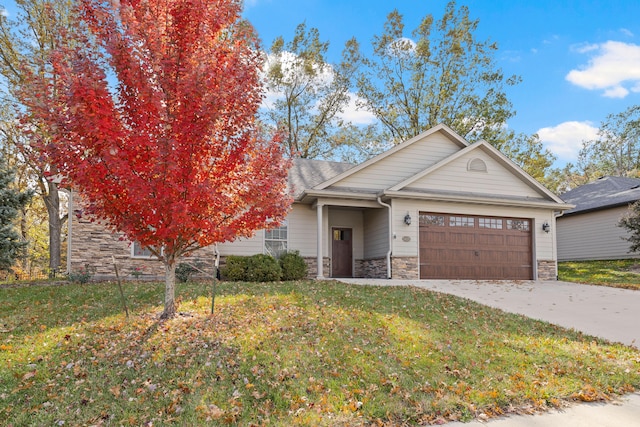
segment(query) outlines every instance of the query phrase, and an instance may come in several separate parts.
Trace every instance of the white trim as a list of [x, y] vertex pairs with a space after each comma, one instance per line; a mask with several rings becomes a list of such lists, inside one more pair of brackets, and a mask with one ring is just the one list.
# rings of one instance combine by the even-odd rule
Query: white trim
[[[262, 230], [262, 238], [263, 242], [262, 243], [263, 253], [269, 255], [273, 256], [275, 255], [268, 252], [266, 244], [267, 240], [275, 242], [285, 242], [285, 252], [289, 251], [289, 236], [290, 236], [288, 220], [284, 219], [279, 226], [271, 229], [266, 229], [266, 228]], [[286, 227], [286, 239], [267, 239], [266, 235], [268, 231], [282, 227]]]
[[[151, 253], [148, 255], [136, 255], [135, 252], [135, 246], [136, 244], [140, 245], [139, 244], [138, 242], [131, 242], [130, 247], [130, 258], [135, 259], [141, 259], [145, 260], [150, 259], [155, 259], [155, 255]], [[162, 250], [161, 253], [163, 252]]]

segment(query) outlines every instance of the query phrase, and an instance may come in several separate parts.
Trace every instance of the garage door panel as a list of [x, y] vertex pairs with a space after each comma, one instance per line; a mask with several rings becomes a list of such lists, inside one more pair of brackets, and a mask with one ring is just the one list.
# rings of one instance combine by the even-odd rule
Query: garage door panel
[[424, 213], [420, 213], [420, 278], [465, 279], [529, 279], [533, 278], [532, 245], [530, 220], [524, 219], [489, 217], [478, 217]]
[[489, 245], [503, 246], [506, 244], [505, 237], [506, 236], [494, 234], [490, 234], [479, 232], [476, 239], [476, 244], [480, 246], [491, 246]]
[[459, 231], [451, 231], [449, 235], [448, 243], [461, 246], [474, 244], [475, 240], [475, 236], [467, 231], [463, 232]]

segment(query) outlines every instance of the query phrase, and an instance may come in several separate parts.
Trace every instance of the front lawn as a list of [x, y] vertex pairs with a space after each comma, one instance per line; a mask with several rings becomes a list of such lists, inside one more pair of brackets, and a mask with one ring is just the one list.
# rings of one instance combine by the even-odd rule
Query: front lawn
[[640, 259], [627, 259], [625, 260], [585, 261], [559, 262], [558, 267], [559, 280], [608, 286], [640, 290]]
[[162, 284], [128, 283], [125, 288], [132, 316], [126, 319], [121, 308], [116, 284], [75, 285], [0, 289], [2, 307], [0, 325], [0, 419], [13, 426], [26, 425], [260, 425], [279, 426], [302, 425], [421, 425], [458, 419], [487, 418], [510, 412], [527, 412], [564, 405], [567, 401], [604, 399], [640, 388], [640, 351], [486, 307], [464, 299], [414, 288], [355, 286], [329, 281], [317, 282], [306, 281], [269, 284], [220, 283], [215, 315], [210, 315], [209, 287], [201, 284], [179, 285], [180, 317], [158, 324], [163, 288]]

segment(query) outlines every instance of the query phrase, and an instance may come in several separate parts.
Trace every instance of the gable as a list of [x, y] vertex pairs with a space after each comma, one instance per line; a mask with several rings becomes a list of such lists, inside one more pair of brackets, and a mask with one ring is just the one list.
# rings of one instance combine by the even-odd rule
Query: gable
[[483, 150], [473, 150], [434, 170], [406, 186], [405, 190], [415, 190], [445, 192], [458, 192], [500, 196], [507, 196], [533, 198], [543, 198], [542, 194], [514, 174], [510, 169]]
[[468, 145], [462, 138], [456, 135], [449, 129], [441, 125], [410, 140], [395, 147], [387, 152], [372, 159], [356, 168], [316, 188], [321, 189], [329, 188], [338, 189], [343, 188], [373, 190], [383, 190], [407, 179], [419, 172], [437, 163], [464, 148]]

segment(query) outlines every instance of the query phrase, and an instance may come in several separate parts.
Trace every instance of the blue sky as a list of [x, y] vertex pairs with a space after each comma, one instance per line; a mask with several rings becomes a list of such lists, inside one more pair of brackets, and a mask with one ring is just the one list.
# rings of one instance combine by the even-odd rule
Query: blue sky
[[[499, 50], [495, 58], [506, 75], [516, 74], [522, 77], [523, 83], [509, 89], [507, 94], [518, 114], [506, 124], [519, 133], [538, 133], [545, 146], [558, 156], [558, 167], [570, 161], [575, 162], [582, 140], [595, 138], [598, 127], [608, 114], [621, 112], [631, 105], [640, 104], [640, 2], [631, 0], [587, 1], [521, 0], [458, 0], [457, 5], [468, 5], [471, 18], [480, 20], [476, 36], [482, 40], [489, 39], [498, 43]], [[338, 61], [345, 41], [355, 36], [363, 48], [369, 47], [372, 36], [381, 32], [388, 13], [395, 8], [404, 15], [407, 33], [414, 29], [422, 18], [431, 12], [436, 19], [442, 16], [447, 0], [402, 0], [398, 1], [358, 0], [343, 1], [335, 0], [246, 0], [244, 15], [255, 27], [267, 48], [278, 34], [290, 41], [297, 25], [302, 22], [319, 30], [321, 39], [330, 41], [330, 60]]]
[[[576, 159], [582, 140], [595, 138], [598, 127], [608, 114], [621, 112], [631, 105], [640, 104], [640, 0], [569, 1], [553, 0], [459, 0], [456, 4], [469, 6], [471, 18], [479, 20], [478, 38], [496, 41], [500, 47], [495, 59], [506, 75], [518, 74], [524, 81], [506, 92], [518, 114], [506, 124], [518, 133], [538, 133], [543, 143], [558, 157], [557, 166]], [[329, 61], [338, 61], [345, 41], [355, 36], [365, 50], [369, 47], [372, 36], [381, 32], [388, 13], [396, 7], [404, 16], [408, 34], [429, 13], [440, 19], [447, 0], [297, 0], [246, 0], [244, 16], [253, 23], [267, 48], [276, 36], [282, 35], [286, 41], [290, 40], [297, 25], [302, 22], [319, 30], [321, 38], [330, 42]], [[350, 110], [347, 116], [358, 122], [370, 120], [370, 115]], [[11, 15], [14, 11], [13, 1], [0, 0], [0, 4]]]

